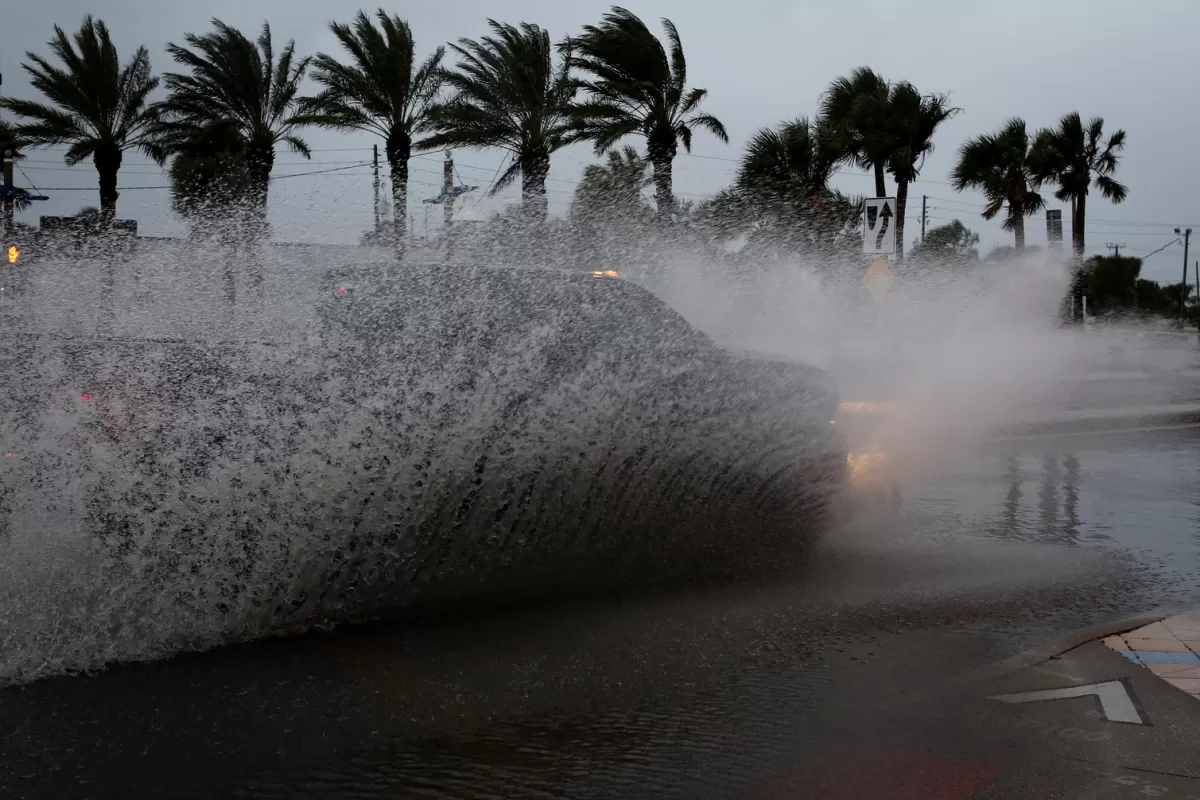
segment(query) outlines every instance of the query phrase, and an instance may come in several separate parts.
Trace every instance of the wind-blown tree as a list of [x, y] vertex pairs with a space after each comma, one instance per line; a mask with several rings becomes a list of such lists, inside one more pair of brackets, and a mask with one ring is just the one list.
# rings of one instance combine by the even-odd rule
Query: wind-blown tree
[[1048, 182], [1058, 186], [1055, 197], [1072, 203], [1072, 240], [1076, 256], [1082, 256], [1085, 248], [1086, 205], [1090, 187], [1094, 185], [1106, 199], [1118, 204], [1126, 200], [1128, 189], [1112, 177], [1118, 167], [1126, 136], [1124, 129], [1115, 131], [1105, 141], [1103, 133], [1103, 118], [1091, 118], [1085, 127], [1078, 112], [1072, 112], [1062, 118], [1057, 128], [1041, 130], [1035, 139], [1031, 154], [1032, 172], [1039, 183]]
[[576, 90], [570, 75], [571, 45], [569, 40], [559, 45], [560, 57], [555, 65], [555, 48], [547, 31], [531, 23], [521, 23], [519, 27], [488, 20], [492, 34], [477, 41], [464, 38], [449, 46], [459, 58], [455, 69], [439, 72], [452, 96], [428, 109], [428, 128], [435, 132], [415, 145], [422, 150], [462, 147], [474, 149], [500, 148], [512, 154], [511, 163], [489, 190], [494, 194], [521, 176], [523, 210], [528, 220], [544, 221], [547, 213], [546, 179], [549, 171], [551, 154], [569, 143], [571, 128], [569, 112]]
[[733, 186], [735, 192], [745, 200], [754, 217], [758, 239], [772, 239], [775, 246], [830, 257], [845, 244], [847, 230], [856, 227], [859, 211], [855, 202], [827, 185], [835, 170], [839, 154], [830, 131], [803, 117], [760, 130], [749, 141], [742, 156]]
[[950, 176], [954, 188], [961, 192], [968, 188], [979, 189], [988, 201], [981, 215], [985, 219], [992, 220], [1007, 206], [1007, 213], [1002, 227], [1014, 233], [1016, 251], [1023, 251], [1025, 247], [1025, 233], [1024, 218], [1044, 209], [1044, 199], [1032, 187], [1036, 182], [1031, 163], [1031, 138], [1027, 132], [1024, 120], [1014, 117], [998, 132], [981, 135], [969, 140], [960, 147], [959, 159]]
[[414, 134], [426, 124], [427, 114], [441, 88], [444, 47], [438, 47], [419, 66], [416, 61], [414, 39], [408, 22], [379, 8], [377, 29], [365, 12], [360, 11], [352, 24], [330, 23], [330, 29], [350, 58], [347, 64], [323, 53], [314, 56], [311, 77], [324, 88], [316, 96], [303, 98], [300, 104], [302, 122], [338, 130], [354, 130], [378, 133], [385, 141], [385, 155], [390, 168], [394, 216], [392, 237], [397, 259], [402, 261], [405, 251], [409, 166]]
[[635, 148], [627, 145], [620, 150], [609, 151], [604, 164], [588, 164], [584, 169], [582, 179], [576, 188], [570, 212], [572, 217], [599, 214], [625, 215], [647, 209], [641, 192], [653, 182], [651, 167], [648, 159], [637, 152]]
[[24, 67], [33, 86], [49, 103], [8, 97], [0, 99], [0, 107], [23, 118], [15, 132], [30, 146], [67, 146], [64, 162], [72, 167], [91, 157], [99, 178], [101, 224], [107, 226], [115, 216], [118, 197], [118, 175], [125, 151], [134, 149], [156, 158], [158, 152], [152, 132], [158, 113], [147, 100], [160, 81], [153, 75], [147, 48], [139, 46], [128, 60], [122, 63], [106, 24], [88, 15], [72, 38], [58, 25], [48, 46], [60, 65], [29, 51]]
[[831, 132], [803, 117], [757, 132], [747, 144], [732, 186], [715, 196], [697, 210], [694, 221], [697, 227], [725, 241], [745, 236], [747, 248], [779, 254], [803, 253], [816, 256], [824, 263], [846, 253], [861, 218], [861, 203], [827, 186], [840, 154], [830, 137]]
[[222, 241], [235, 242], [241, 233], [236, 222], [238, 212], [244, 205], [251, 190], [246, 160], [246, 149], [234, 123], [212, 126], [200, 135], [181, 144], [171, 163], [169, 172], [172, 191], [172, 208], [188, 222], [193, 236], [200, 237], [214, 236]]
[[247, 195], [249, 208], [258, 223], [265, 226], [268, 189], [277, 146], [282, 144], [306, 157], [311, 157], [308, 145], [296, 134], [299, 126], [297, 111], [298, 91], [310, 59], [296, 57], [294, 41], [290, 41], [276, 54], [269, 24], [265, 21], [256, 42], [217, 18], [212, 20], [214, 31], [201, 35], [187, 33], [184, 45], [167, 44], [168, 53], [187, 72], [164, 74], [163, 81], [170, 95], [156, 107], [162, 118], [157, 131], [162, 155], [184, 152], [190, 143], [210, 135], [217, 126], [231, 131], [243, 143], [249, 188]]
[[662, 21], [670, 47], [669, 51], [636, 14], [615, 5], [598, 26], [587, 25], [576, 43], [575, 67], [590, 76], [578, 82], [589, 96], [575, 105], [576, 139], [594, 142], [596, 154], [603, 154], [629, 135], [645, 136], [649, 160], [653, 163], [658, 214], [668, 216], [675, 208], [672, 168], [680, 145], [690, 153], [694, 129], [705, 129], [725, 144], [729, 141], [726, 129], [716, 117], [698, 110], [707, 93], [705, 89], [687, 89], [687, 65], [679, 33], [669, 18]]
[[590, 164], [584, 169], [582, 178], [575, 190], [569, 210], [569, 217], [578, 260], [593, 269], [608, 269], [610, 263], [627, 263], [635, 257], [653, 213], [641, 192], [653, 183], [652, 168], [648, 159], [628, 145], [621, 149], [609, 151], [603, 164]]
[[896, 145], [887, 130], [887, 111], [891, 88], [881, 76], [868, 67], [857, 67], [848, 76], [835, 79], [821, 96], [819, 115], [822, 126], [829, 131], [830, 139], [839, 155], [839, 162], [850, 163], [873, 173], [875, 184], [875, 196], [886, 197], [885, 168]]
[[892, 86], [887, 103], [885, 128], [892, 141], [892, 150], [888, 159], [887, 170], [896, 182], [896, 257], [903, 260], [905, 219], [909, 184], [917, 179], [926, 156], [934, 150], [933, 137], [938, 127], [961, 110], [949, 105], [948, 97], [942, 94], [922, 95], [911, 83], [901, 82]]
[[980, 260], [977, 246], [980, 240], [979, 235], [968, 228], [959, 220], [956, 219], [948, 223], [930, 229], [923, 239], [911, 251], [909, 260], [937, 267], [959, 265]]

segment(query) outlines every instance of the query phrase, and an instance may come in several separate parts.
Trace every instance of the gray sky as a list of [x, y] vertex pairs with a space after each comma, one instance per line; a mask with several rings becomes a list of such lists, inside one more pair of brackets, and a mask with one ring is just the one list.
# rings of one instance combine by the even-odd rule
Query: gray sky
[[[690, 84], [710, 90], [706, 108], [725, 122], [732, 139], [727, 147], [701, 132], [692, 156], [680, 155], [675, 168], [677, 192], [698, 200], [728, 183], [742, 145], [756, 129], [812, 111], [828, 81], [858, 65], [869, 65], [891, 80], [909, 79], [924, 91], [947, 92], [964, 112], [944, 126], [912, 192], [906, 240], [915, 237], [922, 195], [928, 195], [932, 226], [957, 217], [981, 234], [983, 251], [1013, 241], [998, 223], [979, 219], [979, 196], [955, 193], [946, 182], [957, 148], [968, 137], [1000, 127], [1011, 116], [1022, 116], [1032, 128], [1054, 124], [1067, 111], [1104, 117], [1107, 129], [1125, 128], [1129, 142], [1117, 177], [1130, 188], [1129, 200], [1116, 207], [1094, 194], [1089, 199], [1088, 250], [1099, 253], [1107, 242], [1126, 244], [1128, 254], [1144, 255], [1171, 241], [1176, 225], [1192, 225], [1200, 237], [1200, 208], [1193, 186], [1200, 115], [1193, 84], [1200, 65], [1194, 43], [1200, 29], [1200, 4], [1194, 0], [1154, 0], [1144, 6], [1112, 0], [1010, 0], [1005, 4], [968, 0], [858, 0], [790, 2], [783, 0], [627, 0], [625, 5], [651, 23], [666, 15], [678, 25], [688, 57]], [[213, 15], [254, 34], [267, 18], [279, 43], [294, 37], [301, 52], [338, 52], [326, 26], [333, 13], [339, 21], [352, 17], [354, 6], [309, 0], [215, 0], [208, 4], [160, 0], [45, 0], [6, 4], [0, 38], [5, 94], [31, 96], [20, 62], [26, 50], [44, 51], [54, 23], [73, 31], [87, 9], [108, 23], [124, 55], [145, 43], [157, 71], [174, 68], [162, 48], [188, 31], [205, 32]], [[371, 170], [353, 167], [345, 171], [278, 181], [271, 188], [272, 216], [279, 239], [352, 243], [372, 222]], [[449, 0], [384, 6], [408, 18], [423, 56], [440, 42], [483, 34], [487, 18], [541, 23], [557, 38], [601, 17], [608, 3], [553, 0]], [[130, 154], [121, 173], [120, 216], [137, 218], [144, 234], [176, 234], [183, 230], [170, 211], [168, 191], [132, 187], [165, 185], [165, 175], [141, 156]], [[59, 151], [35, 151], [22, 166], [36, 186], [56, 189], [33, 213], [64, 214], [98, 202], [94, 169], [88, 164], [66, 170]], [[315, 151], [311, 163], [289, 153], [279, 156], [276, 175], [347, 166], [370, 159], [371, 137], [313, 131], [305, 136]], [[556, 153], [550, 178], [551, 211], [562, 213], [591, 151], [582, 148]], [[503, 156], [498, 152], [462, 151], [455, 156], [463, 181], [486, 187]], [[1148, 260], [1142, 275], [1162, 281], [1179, 281], [1183, 248], [1174, 244]], [[418, 197], [436, 194], [441, 156], [413, 160], [411, 191]], [[847, 192], [869, 192], [871, 180], [849, 169], [835, 181]], [[1030, 244], [1045, 244], [1044, 222], [1038, 217], [1027, 222]], [[503, 201], [470, 199], [465, 205], [484, 212]], [[425, 209], [415, 200], [410, 206], [421, 229]]]

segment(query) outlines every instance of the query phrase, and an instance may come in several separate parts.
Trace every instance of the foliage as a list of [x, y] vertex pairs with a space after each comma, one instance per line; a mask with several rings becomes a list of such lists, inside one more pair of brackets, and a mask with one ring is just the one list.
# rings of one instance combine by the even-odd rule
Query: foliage
[[639, 241], [649, 233], [652, 213], [641, 192], [652, 183], [652, 168], [648, 159], [628, 145], [620, 150], [610, 150], [604, 163], [587, 165], [573, 196], [569, 213], [573, 241], [580, 265], [586, 268], [601, 268], [614, 263], [624, 263], [633, 257]]
[[352, 24], [331, 23], [329, 28], [351, 60], [346, 64], [325, 53], [316, 55], [312, 63], [312, 78], [323, 87], [317, 95], [301, 99], [298, 124], [311, 124], [336, 130], [353, 130], [377, 133], [385, 140], [385, 155], [391, 170], [394, 215], [392, 240], [399, 258], [403, 258], [407, 215], [408, 161], [412, 152], [413, 137], [427, 122], [428, 114], [442, 85], [441, 63], [446, 49], [440, 46], [418, 67], [412, 32], [407, 22], [380, 9], [377, 13], [379, 27], [375, 27], [365, 12], [360, 11]]
[[958, 161], [951, 174], [951, 181], [957, 191], [973, 188], [980, 189], [988, 202], [981, 215], [984, 219], [993, 220], [1007, 205], [1007, 212], [1003, 225], [1004, 229], [1014, 232], [1017, 251], [1023, 250], [1025, 245], [1024, 218], [1032, 215], [1044, 208], [1044, 199], [1030, 187], [1037, 182], [1031, 170], [1030, 153], [1031, 140], [1023, 119], [1013, 118], [997, 133], [985, 134], [969, 140], [961, 147]]
[[827, 186], [836, 164], [836, 152], [824, 129], [802, 117], [757, 132], [745, 148], [732, 186], [699, 206], [693, 215], [693, 226], [720, 242], [745, 237], [745, 250], [776, 256], [789, 253], [821, 258], [825, 263], [856, 252], [862, 201], [845, 196]]
[[654, 168], [657, 209], [662, 216], [672, 213], [675, 203], [672, 168], [680, 144], [690, 153], [694, 130], [703, 128], [725, 143], [729, 142], [725, 127], [716, 117], [698, 110], [707, 93], [706, 89], [687, 89], [687, 63], [678, 30], [670, 20], [663, 19], [670, 52], [637, 15], [615, 5], [598, 25], [586, 25], [576, 44], [575, 66], [587, 76], [577, 82], [588, 96], [573, 107], [576, 130], [574, 139], [593, 142], [597, 154], [604, 154], [627, 136], [640, 135], [647, 139], [647, 154]]
[[887, 131], [887, 112], [890, 90], [888, 83], [877, 73], [867, 67], [857, 67], [848, 76], [835, 79], [821, 96], [819, 116], [821, 123], [828, 131], [839, 162], [849, 163], [872, 172], [875, 180], [876, 197], [882, 197], [887, 195], [884, 179], [885, 169], [895, 145]]
[[436, 132], [417, 144], [418, 149], [427, 150], [455, 147], [505, 149], [515, 155], [509, 167], [492, 186], [493, 194], [521, 176], [523, 205], [530, 219], [545, 220], [547, 205], [545, 185], [552, 153], [568, 144], [571, 136], [570, 106], [577, 89], [569, 73], [572, 59], [570, 40], [559, 46], [560, 56], [557, 66], [548, 32], [534, 24], [522, 23], [519, 27], [488, 20], [492, 34], [477, 41], [461, 39], [450, 47], [460, 58], [454, 70], [443, 70], [440, 75], [453, 96], [429, 109], [429, 127]]
[[934, 150], [933, 136], [939, 126], [961, 110], [950, 106], [948, 96], [941, 94], [923, 95], [909, 82], [901, 82], [892, 86], [886, 111], [885, 129], [892, 142], [892, 149], [888, 159], [887, 170], [896, 181], [896, 256], [903, 259], [903, 253], [908, 187], [918, 176], [926, 156]]
[[1084, 261], [1076, 281], [1081, 293], [1087, 297], [1091, 311], [1097, 315], [1116, 310], [1133, 308], [1137, 298], [1137, 285], [1142, 264], [1141, 259], [1127, 256], [1095, 256]]
[[57, 24], [48, 46], [61, 65], [57, 65], [30, 51], [23, 66], [33, 86], [49, 103], [13, 98], [0, 98], [0, 107], [25, 119], [16, 131], [29, 146], [68, 146], [63, 160], [71, 167], [91, 157], [99, 175], [102, 224], [107, 224], [116, 216], [117, 176], [126, 150], [135, 149], [155, 157], [158, 152], [152, 133], [158, 111], [147, 100], [157, 86], [160, 80], [152, 74], [148, 50], [141, 46], [122, 64], [106, 24], [87, 15], [72, 39]]
[[1051, 182], [1059, 187], [1055, 194], [1058, 199], [1072, 202], [1072, 235], [1075, 252], [1081, 256], [1085, 247], [1086, 202], [1090, 187], [1094, 185], [1104, 197], [1114, 203], [1122, 203], [1127, 196], [1127, 188], [1112, 177], [1118, 167], [1126, 136], [1124, 130], [1117, 130], [1105, 140], [1103, 136], [1103, 118], [1094, 117], [1084, 125], [1078, 112], [1072, 112], [1061, 118], [1058, 128], [1041, 130], [1035, 139], [1030, 157], [1032, 172], [1038, 183]]
[[980, 237], [957, 219], [943, 225], [932, 228], [926, 234], [923, 240], [914, 247], [910, 254], [910, 260], [932, 266], [956, 266], [978, 261], [979, 257], [978, 245]]
[[277, 145], [283, 144], [306, 157], [311, 156], [307, 144], [298, 135], [299, 119], [296, 109], [298, 90], [310, 59], [296, 57], [294, 41], [289, 41], [277, 55], [268, 23], [264, 22], [256, 42], [217, 18], [212, 20], [214, 30], [202, 35], [186, 34], [185, 45], [167, 44], [167, 51], [186, 72], [168, 73], [162, 77], [170, 95], [156, 107], [162, 118], [157, 130], [162, 157], [187, 151], [191, 143], [210, 135], [218, 127], [232, 132], [244, 147], [251, 210], [265, 224], [268, 187]]
[[192, 140], [181, 143], [170, 169], [173, 209], [190, 223], [193, 235], [200, 236], [211, 235], [228, 240], [236, 237], [238, 215], [253, 193], [246, 158], [246, 147], [234, 123], [210, 126]]

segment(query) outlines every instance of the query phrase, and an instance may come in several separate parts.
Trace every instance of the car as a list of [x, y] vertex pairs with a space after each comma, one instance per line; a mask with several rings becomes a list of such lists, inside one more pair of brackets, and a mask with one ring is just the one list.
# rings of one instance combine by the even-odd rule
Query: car
[[834, 424], [839, 399], [826, 374], [815, 367], [725, 351], [650, 292], [620, 278], [530, 270], [386, 264], [357, 264], [325, 273], [301, 325], [258, 339], [228, 335], [194, 338], [17, 331], [0, 354], [0, 419], [7, 449], [38, 482], [7, 480], [0, 504], [0, 531], [43, 524], [45, 504], [52, 503], [150, 592], [166, 594], [258, 629], [398, 611], [417, 613], [648, 585], [765, 574], [798, 562], [828, 525], [847, 478], [846, 451]]

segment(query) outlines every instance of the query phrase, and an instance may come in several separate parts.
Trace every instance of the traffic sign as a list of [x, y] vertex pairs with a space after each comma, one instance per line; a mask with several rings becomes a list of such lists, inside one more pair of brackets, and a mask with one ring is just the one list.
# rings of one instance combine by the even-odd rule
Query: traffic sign
[[862, 253], [872, 255], [886, 255], [895, 253], [896, 225], [897, 221], [896, 198], [867, 198], [864, 203], [863, 236]]
[[872, 295], [876, 302], [880, 302], [888, 292], [894, 280], [894, 276], [888, 267], [886, 260], [881, 257], [877, 257], [868, 269], [863, 279], [864, 284]]

